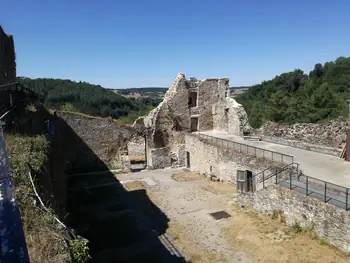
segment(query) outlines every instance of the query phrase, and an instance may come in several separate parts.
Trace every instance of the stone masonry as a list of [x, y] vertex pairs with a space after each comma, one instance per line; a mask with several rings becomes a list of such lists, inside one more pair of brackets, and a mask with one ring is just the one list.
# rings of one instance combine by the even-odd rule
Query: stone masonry
[[261, 136], [263, 140], [277, 143], [299, 148], [328, 154], [338, 156], [340, 155], [345, 144], [347, 136], [348, 124], [347, 122], [341, 119], [331, 120], [329, 123], [316, 124], [304, 123], [298, 123], [290, 125], [280, 124], [269, 122], [265, 124], [259, 129], [254, 131], [255, 134]]
[[171, 86], [165, 95], [163, 102], [160, 103], [157, 108], [150, 112], [148, 116], [137, 119], [134, 124], [134, 127], [147, 129], [147, 140], [146, 144], [147, 160], [147, 165], [149, 169], [163, 168], [169, 166], [177, 167], [185, 165], [185, 134], [197, 131], [203, 131], [215, 129], [237, 135], [242, 135], [243, 132], [250, 129], [248, 122], [247, 115], [242, 106], [229, 97], [229, 82], [228, 78], [199, 80], [192, 78], [188, 81], [183, 73], [179, 73]]
[[[124, 168], [124, 162], [129, 159], [128, 156], [128, 143], [135, 137], [135, 133], [134, 129], [126, 127], [120, 127], [111, 119], [95, 118], [73, 113], [61, 112], [57, 112], [57, 116], [61, 118], [77, 135], [82, 141], [82, 143], [86, 144], [98, 158], [106, 164], [115, 168]], [[89, 156], [78, 149], [75, 149], [71, 154], [79, 153], [81, 156], [71, 156], [78, 161], [80, 160], [84, 163], [90, 163], [86, 158], [94, 158], [93, 156]], [[77, 142], [75, 145], [79, 145]], [[131, 148], [135, 148], [132, 145]], [[136, 151], [135, 154], [140, 151]]]
[[196, 136], [196, 135], [189, 134], [185, 136], [185, 150], [189, 155], [190, 171], [198, 173], [208, 176], [213, 175], [217, 177], [220, 181], [233, 183], [236, 184], [236, 176], [238, 170], [248, 170], [257, 173], [271, 166], [283, 166], [283, 164], [274, 163], [266, 159], [260, 158], [237, 151], [216, 146]]
[[16, 80], [16, 67], [15, 56], [14, 41], [12, 36], [5, 33], [1, 27], [0, 25], [0, 85], [11, 83], [14, 83]]
[[253, 194], [245, 194], [239, 196], [239, 202], [243, 204], [248, 204], [260, 212], [270, 215], [274, 213], [279, 212], [283, 214], [286, 220], [286, 223], [291, 226], [296, 223], [303, 227], [310, 227], [322, 238], [334, 245], [342, 248], [347, 251], [350, 251], [350, 213], [344, 210], [309, 197], [301, 195], [294, 191], [276, 185], [272, 185], [267, 188], [259, 191]]

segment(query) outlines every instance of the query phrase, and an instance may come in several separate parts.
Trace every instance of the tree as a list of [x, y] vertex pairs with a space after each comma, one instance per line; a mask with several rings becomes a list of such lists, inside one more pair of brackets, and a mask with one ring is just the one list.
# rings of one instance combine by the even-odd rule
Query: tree
[[350, 87], [350, 58], [340, 57], [334, 61], [328, 62], [323, 65], [319, 63], [315, 65], [313, 69], [308, 76], [301, 70], [297, 69], [292, 72], [284, 73], [268, 81], [264, 81], [260, 84], [252, 86], [247, 92], [237, 97], [237, 101], [241, 103], [246, 110], [250, 121], [253, 127], [259, 127], [265, 121], [272, 121], [282, 123], [309, 122], [316, 122], [333, 119], [340, 116], [347, 117], [347, 109], [346, 101], [349, 97]]

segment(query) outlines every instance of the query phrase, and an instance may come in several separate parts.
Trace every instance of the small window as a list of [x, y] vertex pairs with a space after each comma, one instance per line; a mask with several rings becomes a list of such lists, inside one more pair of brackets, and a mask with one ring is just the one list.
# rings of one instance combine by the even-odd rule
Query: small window
[[188, 106], [191, 107], [196, 107], [197, 105], [197, 92], [189, 92]]
[[8, 77], [8, 76], [7, 72], [4, 72], [4, 78], [7, 79]]

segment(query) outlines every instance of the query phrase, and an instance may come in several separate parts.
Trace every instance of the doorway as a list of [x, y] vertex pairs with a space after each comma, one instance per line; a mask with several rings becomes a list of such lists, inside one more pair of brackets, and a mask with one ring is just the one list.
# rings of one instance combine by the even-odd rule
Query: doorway
[[198, 131], [198, 117], [192, 117], [191, 120], [191, 132], [195, 132]]
[[186, 152], [186, 168], [190, 168], [190, 153], [188, 152]]

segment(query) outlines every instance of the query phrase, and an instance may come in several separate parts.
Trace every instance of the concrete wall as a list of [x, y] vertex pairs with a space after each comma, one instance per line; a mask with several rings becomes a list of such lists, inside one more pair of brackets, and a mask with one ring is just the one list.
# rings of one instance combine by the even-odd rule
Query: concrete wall
[[278, 166], [284, 166], [281, 164], [273, 163], [261, 158], [257, 158], [231, 149], [227, 149], [213, 145], [208, 142], [193, 135], [185, 135], [185, 151], [190, 153], [190, 169], [191, 171], [206, 175], [215, 175], [223, 181], [236, 183], [236, 178], [237, 170], [249, 170], [255, 173], [257, 173], [273, 165]]
[[6, 84], [8, 83], [12, 83], [16, 81], [16, 69], [15, 54], [14, 41], [13, 37], [5, 33], [1, 27], [0, 25], [0, 85]]
[[279, 186], [274, 185], [253, 194], [244, 194], [239, 196], [239, 202], [243, 203], [247, 203], [257, 210], [270, 215], [276, 211], [282, 211], [288, 225], [292, 225], [297, 222], [303, 227], [314, 227], [315, 232], [322, 238], [334, 245], [342, 248], [347, 251], [350, 251], [350, 213], [346, 211], [324, 203], [312, 198], [301, 195], [291, 190], [283, 188]]

